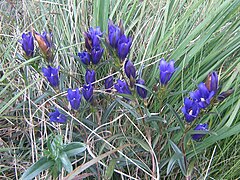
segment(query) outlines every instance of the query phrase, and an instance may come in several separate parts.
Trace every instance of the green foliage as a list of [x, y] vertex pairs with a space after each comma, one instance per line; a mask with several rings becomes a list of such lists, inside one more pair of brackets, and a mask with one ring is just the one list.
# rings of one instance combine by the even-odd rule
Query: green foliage
[[49, 169], [51, 173], [54, 178], [57, 178], [62, 169], [62, 167], [69, 173], [73, 170], [71, 162], [69, 158], [72, 156], [78, 155], [86, 150], [86, 145], [82, 143], [74, 142], [64, 145], [62, 140], [62, 136], [55, 136], [57, 137], [50, 138], [48, 139], [47, 146], [47, 150], [44, 151], [45, 156], [40, 159], [25, 171], [21, 178], [22, 179], [32, 179], [38, 175], [43, 171]]

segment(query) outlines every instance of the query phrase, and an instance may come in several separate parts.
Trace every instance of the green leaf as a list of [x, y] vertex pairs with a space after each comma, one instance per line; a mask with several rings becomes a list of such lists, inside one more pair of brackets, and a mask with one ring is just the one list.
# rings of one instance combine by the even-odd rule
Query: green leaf
[[[174, 156], [174, 159], [175, 161], [170, 163], [173, 163], [173, 165], [169, 163], [171, 165], [168, 165], [172, 168], [174, 164], [177, 159], [178, 162], [178, 164], [183, 174], [186, 175], [186, 168], [184, 160], [184, 156], [182, 152], [174, 142], [169, 139], [170, 140], [168, 140], [173, 150], [174, 150], [175, 154], [176, 154], [178, 155]], [[176, 158], [177, 158], [176, 160], [175, 159]], [[171, 170], [170, 168], [169, 170]]]
[[184, 124], [182, 120], [178, 114], [173, 108], [170, 104], [167, 104], [167, 105], [170, 110], [175, 116], [181, 128], [182, 132], [184, 132], [185, 128]]
[[178, 153], [174, 153], [174, 154], [170, 159], [169, 163], [168, 164], [167, 170], [167, 174], [168, 176], [171, 171], [176, 162], [180, 157], [181, 155]]
[[116, 101], [120, 102], [118, 103], [120, 104], [128, 110], [128, 112], [130, 112], [135, 118], [139, 118], [139, 116], [137, 112], [136, 113], [136, 108], [131, 106], [127, 103], [126, 103], [118, 98], [116, 98]]
[[43, 157], [35, 163], [25, 171], [26, 172], [22, 175], [21, 180], [28, 180], [32, 179], [42, 172], [43, 171], [53, 166], [54, 165], [54, 161], [50, 159], [47, 158], [47, 157]]
[[61, 161], [63, 166], [68, 173], [70, 173], [73, 169], [70, 161], [66, 153], [64, 152], [62, 152], [59, 156], [59, 157]]
[[112, 159], [109, 164], [106, 170], [105, 177], [106, 175], [106, 179], [111, 179], [111, 178], [113, 174], [114, 170], [117, 160], [118, 159]]
[[109, 105], [102, 117], [102, 122], [106, 122], [107, 120], [107, 119], [115, 107], [117, 103], [117, 101], [115, 101], [110, 105]]
[[100, 161], [104, 158], [124, 148], [128, 146], [129, 146], [129, 144], [125, 144], [127, 145], [122, 146], [107, 152], [97, 157], [78, 167], [72, 172], [65, 177], [64, 180], [70, 180], [74, 179], [75, 175], [76, 176], [94, 164], [95, 164]]
[[79, 154], [85, 151], [86, 149], [86, 145], [83, 143], [77, 142], [74, 142], [70, 143], [64, 146], [63, 150], [69, 157], [72, 156]]

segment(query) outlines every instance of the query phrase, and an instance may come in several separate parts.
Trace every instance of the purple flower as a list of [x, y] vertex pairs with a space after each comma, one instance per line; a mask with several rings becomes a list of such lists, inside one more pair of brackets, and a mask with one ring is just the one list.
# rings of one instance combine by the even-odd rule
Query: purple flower
[[112, 21], [109, 21], [108, 24], [108, 37], [109, 43], [113, 48], [117, 48], [117, 47], [118, 39], [119, 41], [121, 34], [122, 36], [121, 30], [118, 26], [114, 25]]
[[130, 60], [128, 60], [125, 62], [124, 69], [126, 74], [129, 79], [131, 79], [131, 76], [134, 80], [136, 77], [136, 70], [133, 64]]
[[98, 64], [103, 54], [104, 50], [104, 49], [99, 46], [95, 47], [94, 47], [91, 52], [92, 62], [94, 64]]
[[145, 81], [143, 79], [139, 79], [135, 82], [137, 83], [136, 87], [137, 85], [136, 89], [139, 96], [144, 99], [147, 97], [147, 90], [142, 87], [138, 86], [138, 84], [141, 85], [145, 86], [143, 85], [145, 85]]
[[87, 48], [90, 52], [93, 47], [97, 47], [100, 46], [100, 37], [102, 37], [102, 33], [103, 34], [100, 29], [100, 27], [96, 27], [96, 29], [95, 29], [91, 27], [90, 27], [88, 32], [86, 32], [84, 33], [85, 43], [86, 48]]
[[184, 101], [184, 105], [181, 110], [182, 110], [183, 113], [187, 122], [189, 123], [193, 121], [198, 115], [200, 111], [200, 109], [197, 102], [193, 101], [188, 98], [185, 98]]
[[105, 80], [105, 86], [106, 92], [111, 92], [110, 88], [113, 86], [113, 78], [114, 77], [110, 76], [106, 79]]
[[130, 51], [130, 49], [132, 42], [132, 38], [128, 37], [127, 37], [123, 34], [118, 41], [117, 47], [118, 57], [123, 61], [126, 57]]
[[18, 41], [22, 44], [22, 49], [23, 49], [27, 57], [32, 57], [34, 52], [34, 42], [33, 37], [31, 32], [26, 33], [28, 34], [23, 33], [22, 36], [22, 40]]
[[123, 80], [123, 81], [119, 79], [118, 79], [116, 84], [114, 86], [118, 93], [123, 94], [131, 94], [131, 92], [129, 88], [127, 83]]
[[80, 106], [82, 95], [77, 87], [75, 90], [69, 89], [68, 90], [67, 98], [71, 105], [72, 109], [77, 110]]
[[92, 100], [93, 96], [93, 86], [90, 84], [86, 85], [84, 85], [82, 89], [82, 93], [86, 101], [90, 102]]
[[85, 76], [85, 80], [87, 84], [91, 84], [91, 83], [95, 82], [95, 71], [93, 70], [87, 70]]
[[164, 85], [166, 85], [171, 78], [175, 70], [174, 65], [174, 60], [171, 60], [168, 64], [164, 59], [163, 57], [160, 61], [159, 69], [160, 71], [160, 83]]
[[50, 122], [65, 123], [67, 119], [65, 115], [60, 113], [58, 109], [56, 108], [55, 107], [55, 111], [49, 114], [50, 118]]
[[55, 68], [54, 68], [50, 66], [47, 67], [49, 68], [42, 68], [42, 71], [44, 75], [48, 80], [51, 86], [55, 87], [59, 85], [59, 81], [58, 72], [60, 68], [61, 67]]
[[218, 77], [217, 72], [213, 71], [215, 72], [213, 72], [209, 74], [205, 83], [208, 90], [210, 91], [214, 91], [214, 94], [216, 94], [218, 89]]
[[192, 92], [190, 92], [190, 95], [193, 100], [197, 102], [200, 108], [206, 108], [210, 103], [211, 99], [214, 95], [214, 91], [209, 91], [203, 82], [198, 85], [198, 89], [196, 91]]
[[91, 58], [90, 54], [86, 51], [82, 52], [79, 52], [78, 55], [80, 58], [83, 64], [88, 65], [90, 64]]
[[[200, 131], [208, 131], [208, 124], [204, 123], [206, 124], [198, 124], [194, 129], [194, 131], [197, 131], [195, 132]], [[193, 134], [192, 137], [193, 140], [197, 141], [206, 135], [204, 134]]]

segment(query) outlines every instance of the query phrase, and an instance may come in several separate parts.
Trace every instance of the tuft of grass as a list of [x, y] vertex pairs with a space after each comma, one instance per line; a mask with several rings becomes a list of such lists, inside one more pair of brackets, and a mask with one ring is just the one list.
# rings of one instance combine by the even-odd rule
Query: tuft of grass
[[[182, 172], [193, 179], [237, 179], [240, 175], [238, 168], [240, 163], [239, 138], [240, 126], [239, 99], [240, 93], [239, 89], [240, 55], [239, 13], [240, 1], [224, 0], [215, 1], [199, 0], [195, 1], [177, 0], [173, 1], [167, 0], [162, 1], [154, 0], [102, 0], [66, 0], [14, 1], [2, 0], [0, 4], [0, 133], [0, 177], [8, 179], [19, 179], [26, 169], [43, 157], [49, 137], [53, 134], [63, 136], [64, 145], [73, 142], [83, 142], [87, 144], [87, 151], [81, 157], [77, 156], [71, 159], [72, 166], [88, 178], [135, 179], [181, 179], [185, 177]], [[84, 50], [84, 39], [83, 34], [90, 26], [94, 27], [99, 26], [107, 35], [107, 26], [109, 18], [116, 24], [123, 19], [126, 34], [133, 37], [133, 43], [129, 57], [133, 62], [138, 71], [142, 71], [141, 77], [145, 80], [149, 93], [146, 108], [141, 100], [130, 103], [112, 94], [108, 96], [104, 94], [102, 84], [107, 76], [113, 74], [115, 80], [122, 76], [120, 71], [113, 73], [108, 65], [104, 64], [97, 68], [97, 89], [95, 93], [99, 100], [94, 110], [85, 101], [81, 106], [79, 114], [74, 114], [67, 110], [64, 100], [68, 88], [81, 87], [84, 83], [84, 75], [86, 70], [79, 62], [76, 57], [77, 53]], [[182, 154], [180, 145], [185, 126], [184, 118], [181, 112], [184, 97], [188, 96], [189, 92], [195, 90], [197, 85], [206, 80], [207, 74], [214, 70], [219, 72], [220, 80], [220, 93], [233, 87], [234, 92], [229, 98], [215, 105], [203, 114], [197, 123], [209, 122], [210, 134], [200, 142], [195, 142], [189, 139], [185, 143], [186, 149], [187, 167], [181, 161]], [[45, 30], [53, 32], [56, 49], [54, 61], [55, 66], [60, 65], [60, 92], [54, 89], [48, 85], [41, 72], [41, 68], [47, 65], [39, 51], [35, 51], [35, 57], [28, 60], [23, 59], [21, 46], [18, 42], [21, 38], [21, 34], [32, 30], [32, 28], [39, 32]], [[163, 57], [168, 60], [174, 59], [178, 68], [171, 80], [165, 93], [161, 94], [161, 100], [157, 101], [152, 88], [158, 83], [159, 75], [159, 60]], [[68, 116], [68, 123], [62, 126], [50, 124], [48, 114], [54, 110], [54, 105]], [[45, 171], [38, 176], [43, 179], [49, 177], [49, 172]], [[65, 171], [61, 171], [59, 178], [70, 177]], [[112, 59], [105, 49], [104, 60]], [[81, 171], [82, 163], [86, 168]], [[146, 133], [146, 127], [151, 134]], [[142, 123], [143, 118], [146, 122]]]

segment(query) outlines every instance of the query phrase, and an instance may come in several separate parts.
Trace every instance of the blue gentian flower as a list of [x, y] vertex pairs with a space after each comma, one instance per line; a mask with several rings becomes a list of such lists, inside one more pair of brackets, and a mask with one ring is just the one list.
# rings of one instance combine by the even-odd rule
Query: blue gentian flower
[[[196, 132], [197, 133], [197, 131], [208, 131], [208, 124], [204, 123], [206, 124], [199, 124], [194, 128], [194, 132], [195, 130]], [[197, 141], [203, 137], [205, 136], [205, 134], [194, 134], [192, 135], [192, 139]]]
[[79, 52], [78, 55], [80, 58], [83, 64], [88, 65], [90, 64], [91, 58], [90, 54], [86, 51], [82, 52]]
[[42, 68], [42, 71], [44, 75], [48, 80], [51, 86], [55, 87], [59, 85], [59, 79], [58, 74], [60, 67], [56, 68], [54, 68], [50, 66], [47, 67], [49, 68]]
[[125, 62], [124, 69], [126, 74], [129, 79], [131, 79], [131, 76], [134, 80], [136, 77], [136, 70], [133, 64], [130, 60], [128, 60]]
[[91, 27], [90, 27], [88, 32], [86, 32], [84, 33], [85, 43], [86, 48], [87, 48], [90, 52], [92, 48], [95, 47], [99, 47], [100, 45], [100, 37], [102, 37], [102, 33], [103, 34], [100, 29], [100, 27], [96, 27], [96, 29], [95, 29]]
[[200, 107], [201, 108], [205, 108], [209, 105], [211, 100], [215, 93], [213, 92], [215, 91], [209, 91], [204, 83], [203, 82], [198, 85], [198, 89], [196, 91], [192, 92], [190, 92], [190, 95], [193, 100], [197, 102]]
[[95, 71], [93, 70], [89, 70], [87, 69], [85, 76], [85, 80], [87, 84], [91, 84], [91, 83], [95, 82]]
[[110, 88], [113, 86], [113, 78], [114, 77], [110, 76], [106, 79], [105, 80], [105, 86], [106, 92], [111, 92]]
[[166, 85], [171, 78], [175, 70], [174, 65], [174, 60], [171, 60], [168, 64], [164, 59], [163, 57], [160, 61], [159, 69], [160, 71], [160, 82], [162, 85]]
[[109, 43], [113, 48], [117, 48], [118, 40], [120, 39], [121, 35], [122, 35], [121, 30], [118, 26], [114, 25], [112, 21], [109, 21], [108, 24], [108, 37]]
[[[147, 90], [142, 87], [141, 87], [137, 85], [136, 84], [136, 89], [139, 96], [144, 99], [147, 97]], [[139, 79], [135, 81], [137, 82], [136, 83], [140, 85], [144, 85], [143, 86], [145, 85], [145, 81], [143, 79]]]
[[118, 41], [117, 47], [118, 57], [123, 61], [126, 57], [130, 51], [130, 49], [132, 42], [132, 38], [128, 37], [127, 37], [123, 34]]
[[72, 108], [72, 109], [77, 110], [80, 106], [82, 95], [79, 90], [78, 88], [74, 89], [76, 90], [68, 89], [67, 94], [67, 98], [70, 103], [70, 104]]
[[200, 109], [197, 102], [193, 101], [188, 98], [185, 98], [184, 101], [184, 105], [181, 110], [182, 110], [183, 113], [187, 122], [189, 123], [193, 121], [198, 115], [200, 111]]
[[87, 85], [85, 84], [82, 89], [82, 93], [86, 101], [90, 102], [92, 100], [93, 96], [93, 86], [90, 84]]
[[114, 86], [118, 93], [123, 94], [131, 94], [131, 92], [129, 88], [127, 83], [123, 80], [118, 79], [116, 84]]
[[207, 88], [210, 92], [213, 91], [214, 91], [214, 94], [216, 94], [218, 89], [218, 75], [216, 71], [213, 72], [209, 74], [205, 83], [205, 84]]
[[34, 42], [33, 37], [31, 32], [26, 33], [28, 34], [23, 33], [22, 36], [22, 40], [18, 41], [22, 44], [22, 49], [24, 50], [25, 54], [28, 58], [33, 56], [34, 50]]
[[63, 114], [62, 115], [56, 107], [55, 110], [55, 111], [49, 114], [50, 118], [50, 122], [63, 123], [65, 123], [67, 120], [66, 116]]
[[96, 65], [97, 64], [98, 64], [103, 54], [104, 50], [104, 49], [99, 46], [95, 47], [94, 46], [91, 52], [92, 62], [92, 63]]

